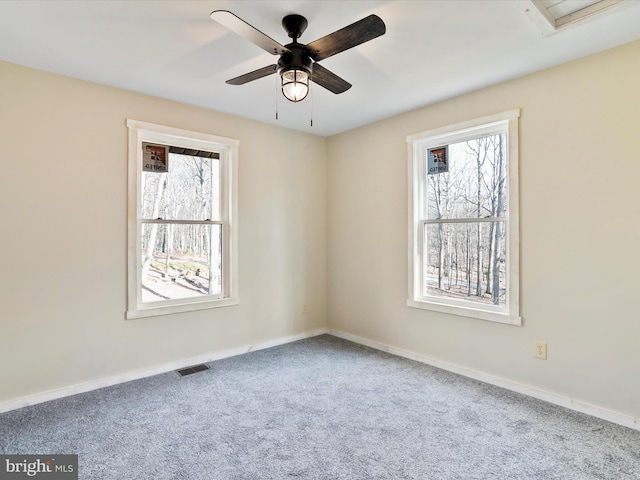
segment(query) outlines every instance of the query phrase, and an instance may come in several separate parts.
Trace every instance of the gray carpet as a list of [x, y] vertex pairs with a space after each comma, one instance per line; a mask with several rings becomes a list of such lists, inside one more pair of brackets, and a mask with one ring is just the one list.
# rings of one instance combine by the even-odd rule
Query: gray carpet
[[209, 370], [182, 378], [173, 372], [0, 414], [0, 454], [79, 454], [80, 479], [350, 479], [640, 479], [640, 432], [610, 423], [470, 379], [326, 335], [211, 363]]

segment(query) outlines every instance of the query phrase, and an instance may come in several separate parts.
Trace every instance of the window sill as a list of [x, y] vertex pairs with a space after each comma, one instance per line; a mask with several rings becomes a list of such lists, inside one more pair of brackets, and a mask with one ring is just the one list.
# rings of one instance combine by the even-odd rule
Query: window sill
[[522, 320], [520, 316], [511, 314], [479, 309], [480, 308], [465, 307], [429, 301], [421, 300], [407, 299], [407, 305], [408, 307], [439, 312], [442, 313], [473, 318], [505, 324], [520, 326], [522, 325]]
[[168, 305], [154, 305], [152, 304], [140, 306], [136, 309], [131, 309], [126, 312], [126, 319], [128, 320], [187, 312], [238, 305], [240, 300], [237, 298], [225, 298], [223, 299], [211, 300]]

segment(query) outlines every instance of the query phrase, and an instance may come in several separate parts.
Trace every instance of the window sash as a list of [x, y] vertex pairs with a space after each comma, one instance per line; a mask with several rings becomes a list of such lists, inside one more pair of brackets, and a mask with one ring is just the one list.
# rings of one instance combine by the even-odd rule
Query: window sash
[[[509, 299], [509, 264], [508, 233], [508, 221], [504, 219], [483, 219], [472, 221], [465, 219], [458, 222], [447, 220], [439, 222], [429, 221], [422, 221], [419, 233], [419, 249], [418, 256], [421, 267], [419, 274], [419, 287], [417, 297], [423, 300], [462, 306], [469, 308], [476, 308], [493, 311], [500, 313], [508, 313]], [[431, 276], [428, 272], [431, 259], [430, 255], [432, 252], [425, 247], [429, 240], [426, 227], [436, 225], [470, 225], [473, 224], [483, 225], [492, 224], [502, 224], [505, 240], [503, 247], [504, 257], [500, 250], [500, 258], [504, 258], [506, 269], [504, 273], [505, 296], [503, 304], [496, 305], [489, 303], [487, 297], [479, 298], [473, 295], [465, 299], [458, 299], [429, 293], [428, 283]], [[478, 278], [476, 271], [470, 279], [475, 291]], [[480, 286], [486, 285], [485, 274], [483, 270], [480, 275]], [[472, 268], [474, 264], [464, 265], [468, 269]], [[450, 283], [452, 278], [448, 277], [446, 283]], [[483, 250], [489, 246], [483, 245]]]
[[[422, 178], [420, 180], [424, 182], [424, 194], [421, 206], [422, 217], [431, 219], [448, 218], [483, 218], [487, 216], [497, 216], [493, 211], [495, 206], [488, 203], [488, 199], [484, 194], [481, 198], [479, 204], [473, 199], [462, 196], [460, 191], [455, 192], [459, 179], [465, 176], [467, 180], [476, 180], [480, 172], [484, 181], [488, 180], [493, 188], [498, 188], [499, 179], [508, 179], [509, 172], [508, 157], [508, 135], [506, 122], [497, 122], [492, 124], [490, 130], [481, 129], [482, 135], [467, 137], [459, 137], [447, 144], [438, 146], [447, 148], [448, 154], [448, 171], [436, 174], [428, 174], [428, 152], [434, 147], [421, 145], [420, 157], [424, 159], [424, 164], [420, 165]], [[488, 155], [493, 154], [494, 162], [498, 159], [496, 152], [500, 152], [500, 157], [502, 161], [499, 165], [500, 170], [497, 178], [485, 177], [489, 173], [495, 176], [497, 164], [488, 161]], [[482, 152], [485, 157], [481, 166], [477, 166], [473, 158], [476, 153], [473, 149], [478, 149], [478, 156]], [[501, 187], [502, 198], [508, 197], [508, 182], [504, 182]], [[479, 187], [485, 194], [489, 184], [482, 182]], [[498, 212], [508, 216], [508, 202], [504, 202], [504, 212]], [[466, 157], [465, 161], [461, 161], [461, 156]], [[449, 190], [451, 187], [454, 191], [453, 195]], [[443, 204], [438, 206], [438, 199]]]
[[[221, 210], [222, 166], [225, 162], [220, 151], [205, 151], [165, 145], [169, 149], [168, 166], [168, 172], [141, 172], [140, 207], [139, 217], [149, 219], [157, 218], [157, 212], [154, 216], [154, 210], [158, 209], [163, 213], [162, 218], [192, 220], [214, 219], [219, 220], [224, 218], [224, 214]], [[193, 182], [191, 186], [200, 189], [200, 198], [196, 200], [195, 195], [181, 198], [187, 202], [177, 204], [180, 211], [175, 211], [172, 204], [167, 203], [167, 196], [172, 195], [182, 196], [181, 187], [185, 187], [184, 180]], [[208, 201], [204, 207], [197, 201], [201, 199]], [[161, 187], [162, 193], [159, 199], [155, 197]], [[198, 215], [189, 215], [190, 212], [198, 212]], [[201, 181], [193, 180], [200, 177]]]
[[[139, 266], [141, 267], [139, 299], [145, 306], [156, 305], [180, 304], [186, 302], [197, 302], [205, 300], [226, 298], [224, 278], [226, 266], [222, 260], [222, 254], [224, 250], [224, 226], [219, 222], [164, 222], [156, 221], [143, 223], [143, 226], [154, 225], [170, 227], [175, 226], [182, 227], [195, 225], [218, 226], [217, 232], [212, 228], [207, 232], [201, 230], [196, 237], [192, 237], [193, 243], [188, 245], [194, 249], [190, 253], [176, 252], [174, 248], [176, 237], [172, 236], [177, 232], [170, 228], [160, 233], [165, 237], [158, 237], [154, 239], [155, 244], [162, 243], [162, 251], [153, 249], [150, 258], [145, 254], [141, 255], [141, 259], [149, 259], [149, 263], [146, 279], [144, 275], [144, 265]], [[153, 298], [153, 295], [159, 296], [170, 295], [174, 298]], [[206, 278], [201, 272], [202, 268], [207, 270]], [[198, 241], [204, 240], [205, 245], [198, 245]], [[164, 283], [158, 283], [159, 275]], [[220, 270], [215, 266], [220, 262]], [[220, 290], [210, 293], [211, 289]], [[168, 277], [171, 283], [165, 282]], [[176, 292], [175, 285], [180, 287]], [[151, 266], [153, 262], [157, 262], [155, 266]], [[141, 234], [145, 234], [144, 227]], [[218, 285], [217, 289], [211, 285]]]

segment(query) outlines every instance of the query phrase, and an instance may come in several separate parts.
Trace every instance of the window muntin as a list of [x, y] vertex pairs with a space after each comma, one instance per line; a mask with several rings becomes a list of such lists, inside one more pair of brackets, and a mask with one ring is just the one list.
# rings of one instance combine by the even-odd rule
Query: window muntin
[[[413, 187], [410, 197], [410, 229], [412, 233], [409, 244], [409, 306], [516, 324], [520, 324], [519, 310], [517, 164], [517, 126], [518, 110], [408, 137], [410, 177]], [[440, 170], [428, 168], [428, 151], [442, 147], [448, 149], [447, 172], [429, 174]]]
[[[129, 120], [129, 278], [127, 319], [238, 304], [237, 295], [236, 221], [237, 215], [237, 141], [220, 137]], [[168, 146], [167, 172], [142, 171], [142, 146], [144, 142]]]

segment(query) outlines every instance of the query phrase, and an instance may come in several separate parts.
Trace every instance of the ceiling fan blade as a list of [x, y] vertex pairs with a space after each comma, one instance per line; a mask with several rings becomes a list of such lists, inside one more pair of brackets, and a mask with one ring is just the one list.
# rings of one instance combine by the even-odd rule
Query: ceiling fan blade
[[219, 23], [235, 33], [258, 46], [268, 52], [274, 55], [279, 55], [290, 50], [246, 22], [231, 12], [226, 10], [215, 10], [210, 15], [211, 19]]
[[373, 39], [386, 33], [386, 27], [383, 21], [377, 15], [371, 15], [352, 24], [326, 36], [312, 42], [306, 46], [309, 55], [315, 61], [319, 61]]
[[315, 83], [336, 94], [343, 93], [353, 86], [329, 70], [316, 63], [313, 66], [311, 80]]
[[277, 69], [277, 65], [273, 64], [237, 77], [226, 81], [227, 84], [234, 85], [242, 85], [249, 82], [275, 73]]

